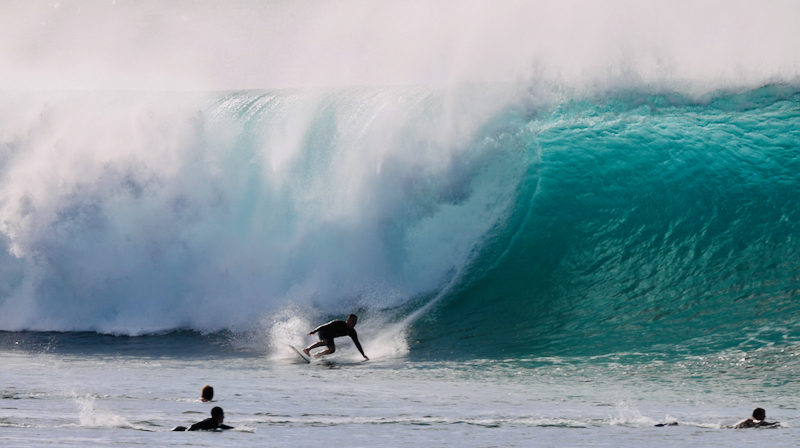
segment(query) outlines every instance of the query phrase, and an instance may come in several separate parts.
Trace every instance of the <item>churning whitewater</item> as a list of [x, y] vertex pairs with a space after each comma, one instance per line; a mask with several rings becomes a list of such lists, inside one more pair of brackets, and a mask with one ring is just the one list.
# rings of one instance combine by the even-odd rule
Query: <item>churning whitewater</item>
[[516, 122], [491, 123], [493, 110], [469, 110], [453, 118], [452, 107], [468, 108], [468, 97], [454, 99], [431, 89], [357, 89], [315, 92], [240, 92], [204, 95], [106, 94], [24, 95], [14, 98], [18, 117], [4, 123], [2, 190], [3, 277], [2, 328], [6, 330], [94, 331], [119, 334], [138, 334], [184, 328], [207, 331], [248, 329], [264, 315], [288, 306], [312, 307], [327, 313], [345, 305], [377, 310], [398, 306], [442, 288], [470, 261], [490, 231], [503, 224], [515, 201], [517, 184], [529, 168], [524, 132]]

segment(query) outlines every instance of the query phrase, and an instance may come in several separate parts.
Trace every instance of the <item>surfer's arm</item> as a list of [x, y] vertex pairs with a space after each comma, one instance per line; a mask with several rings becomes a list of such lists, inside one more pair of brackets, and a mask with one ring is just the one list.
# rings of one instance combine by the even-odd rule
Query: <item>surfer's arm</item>
[[331, 321], [331, 322], [326, 323], [319, 326], [315, 328], [315, 329], [308, 333], [308, 335], [312, 335], [322, 330], [330, 327], [335, 321]]
[[217, 427], [220, 429], [227, 430], [234, 429], [234, 427], [227, 425], [221, 424]]
[[360, 344], [356, 333], [353, 331], [350, 335], [350, 336], [354, 343], [357, 348], [364, 358], [365, 360], [369, 360], [369, 358], [365, 355], [363, 350]]

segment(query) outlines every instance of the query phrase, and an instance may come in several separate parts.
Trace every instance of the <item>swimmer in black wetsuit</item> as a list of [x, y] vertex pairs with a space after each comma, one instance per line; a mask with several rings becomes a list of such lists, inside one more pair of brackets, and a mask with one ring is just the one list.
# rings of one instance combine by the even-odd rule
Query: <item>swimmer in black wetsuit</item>
[[222, 408], [218, 407], [214, 407], [211, 411], [211, 418], [208, 418], [200, 422], [194, 424], [190, 427], [188, 429], [182, 426], [179, 426], [173, 429], [173, 431], [186, 431], [209, 430], [221, 429], [219, 430], [233, 429], [233, 427], [223, 424], [224, 418], [224, 413]]
[[335, 347], [334, 338], [346, 336], [350, 337], [365, 360], [370, 360], [364, 353], [358, 339], [357, 334], [354, 328], [357, 322], [357, 316], [354, 314], [350, 314], [346, 321], [338, 320], [334, 320], [320, 326], [308, 333], [309, 336], [317, 332], [320, 341], [302, 350], [305, 354], [310, 356], [310, 350], [317, 347], [323, 346], [327, 346], [327, 349], [314, 355], [315, 359], [335, 352]]

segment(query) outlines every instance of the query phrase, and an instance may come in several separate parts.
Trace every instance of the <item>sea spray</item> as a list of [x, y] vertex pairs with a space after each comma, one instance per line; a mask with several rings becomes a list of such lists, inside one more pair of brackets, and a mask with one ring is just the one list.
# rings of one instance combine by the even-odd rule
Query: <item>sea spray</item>
[[442, 287], [472, 256], [489, 230], [501, 224], [516, 195], [515, 178], [527, 167], [515, 161], [527, 155], [515, 123], [488, 124], [507, 97], [469, 90], [462, 96], [425, 88], [384, 88], [303, 92], [240, 92], [205, 95], [122, 93], [31, 94], [28, 100], [41, 108], [21, 124], [12, 121], [3, 131], [6, 143], [0, 211], [4, 244], [8, 250], [2, 327], [11, 330], [86, 330], [120, 334], [140, 334], [182, 328], [208, 331], [249, 329], [265, 314], [292, 304], [331, 312], [342, 308], [343, 303], [376, 309], [393, 307]]

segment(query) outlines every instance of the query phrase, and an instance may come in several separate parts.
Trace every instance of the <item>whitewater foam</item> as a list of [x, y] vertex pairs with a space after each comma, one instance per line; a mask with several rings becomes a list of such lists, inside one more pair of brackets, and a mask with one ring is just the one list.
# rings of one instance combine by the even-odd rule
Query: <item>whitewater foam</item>
[[501, 220], [514, 197], [513, 185], [498, 174], [513, 175], [518, 142], [497, 140], [494, 130], [477, 128], [494, 103], [452, 116], [452, 108], [462, 108], [470, 98], [451, 99], [429, 89], [363, 90], [351, 91], [223, 94], [209, 101], [194, 95], [101, 94], [25, 95], [42, 109], [22, 125], [13, 121], [4, 128], [6, 158], [0, 202], [1, 228], [10, 256], [3, 265], [7, 280], [3, 303], [3, 328], [139, 334], [181, 328], [209, 331], [250, 328], [264, 314], [294, 304], [333, 312], [345, 301], [370, 308], [392, 307], [436, 289], [469, 260], [484, 235]]

